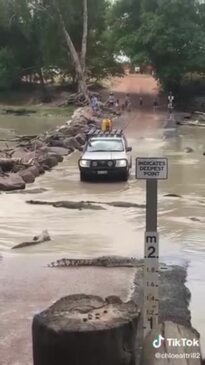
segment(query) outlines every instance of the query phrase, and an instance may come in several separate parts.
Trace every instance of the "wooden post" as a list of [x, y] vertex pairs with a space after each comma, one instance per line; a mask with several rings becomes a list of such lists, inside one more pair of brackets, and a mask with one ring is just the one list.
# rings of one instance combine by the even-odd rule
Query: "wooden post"
[[123, 303], [119, 298], [113, 297], [109, 297], [104, 300], [99, 297], [83, 295], [79, 294], [66, 297], [61, 299], [49, 308], [41, 313], [34, 316], [32, 329], [33, 339], [33, 353], [34, 365], [134, 365], [136, 358], [136, 339], [139, 311], [136, 305], [132, 302]]

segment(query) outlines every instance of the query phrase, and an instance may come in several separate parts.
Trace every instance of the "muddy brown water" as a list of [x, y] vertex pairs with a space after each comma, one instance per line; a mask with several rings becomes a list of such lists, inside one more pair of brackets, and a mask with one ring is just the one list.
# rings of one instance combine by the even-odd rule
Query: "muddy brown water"
[[[4, 365], [30, 364], [31, 346], [25, 348], [22, 339], [30, 328], [33, 312], [35, 308], [43, 309], [44, 298], [51, 298], [55, 289], [56, 299], [63, 294], [63, 282], [57, 279], [66, 280], [66, 274], [62, 272], [56, 277], [43, 267], [52, 260], [63, 257], [90, 257], [115, 254], [143, 258], [145, 209], [130, 209], [107, 207], [105, 211], [78, 211], [55, 208], [48, 206], [30, 206], [25, 201], [31, 199], [52, 201], [66, 200], [127, 201], [141, 204], [145, 202], [145, 182], [135, 181], [134, 157], [168, 156], [169, 162], [169, 181], [159, 183], [159, 213], [160, 251], [161, 261], [173, 264], [187, 265], [188, 275], [187, 285], [192, 293], [192, 298], [190, 307], [192, 314], [192, 324], [202, 334], [201, 344], [205, 354], [205, 315], [204, 311], [205, 291], [205, 277], [204, 273], [205, 257], [205, 180], [205, 158], [202, 154], [205, 149], [205, 128], [176, 127], [172, 121], [167, 123], [167, 115], [159, 112], [136, 112], [124, 116], [115, 123], [124, 128], [132, 148], [133, 164], [130, 180], [126, 183], [80, 183], [77, 164], [80, 153], [73, 153], [54, 169], [37, 179], [28, 189], [45, 188], [46, 192], [37, 195], [27, 194], [0, 194], [0, 252], [3, 258], [0, 263], [0, 346], [1, 360]], [[15, 130], [17, 134], [35, 134], [61, 123], [62, 119], [48, 118], [42, 130], [42, 121], [29, 116], [21, 122], [19, 118], [10, 116], [6, 123], [5, 118], [0, 118], [1, 135], [12, 136]], [[41, 232], [44, 229], [48, 229], [53, 241], [18, 251], [11, 251], [11, 247]], [[182, 195], [182, 198], [170, 198], [163, 196], [169, 193]], [[194, 153], [184, 153], [183, 149], [188, 146], [194, 149]], [[189, 220], [192, 216], [199, 218], [202, 222]], [[21, 354], [16, 356], [17, 349]]]

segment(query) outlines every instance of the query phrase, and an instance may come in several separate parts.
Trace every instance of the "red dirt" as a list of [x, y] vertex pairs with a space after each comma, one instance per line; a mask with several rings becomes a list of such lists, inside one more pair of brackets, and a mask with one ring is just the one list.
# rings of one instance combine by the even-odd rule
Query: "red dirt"
[[124, 76], [123, 78], [113, 78], [111, 88], [111, 90], [122, 103], [126, 94], [129, 92], [132, 103], [132, 109], [139, 108], [139, 97], [143, 97], [143, 109], [147, 110], [148, 109], [153, 108], [153, 102], [157, 99], [159, 103], [160, 109], [165, 106], [164, 98], [159, 95], [159, 86], [157, 82], [151, 75], [137, 74], [132, 74]]
[[136, 94], [141, 95], [150, 95], [155, 96], [159, 93], [158, 85], [156, 81], [152, 76], [149, 75], [133, 74], [129, 75], [128, 75], [123, 78], [114, 78], [113, 81], [112, 91], [114, 92], [121, 93], [128, 93], [136, 95]]

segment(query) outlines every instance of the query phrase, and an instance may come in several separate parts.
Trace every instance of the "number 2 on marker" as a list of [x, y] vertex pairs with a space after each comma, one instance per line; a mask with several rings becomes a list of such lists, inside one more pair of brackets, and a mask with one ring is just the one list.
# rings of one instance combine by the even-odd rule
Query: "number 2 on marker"
[[155, 247], [151, 246], [149, 248], [148, 246], [148, 251], [150, 251], [148, 255], [148, 258], [156, 258], [156, 256], [154, 255], [156, 251]]

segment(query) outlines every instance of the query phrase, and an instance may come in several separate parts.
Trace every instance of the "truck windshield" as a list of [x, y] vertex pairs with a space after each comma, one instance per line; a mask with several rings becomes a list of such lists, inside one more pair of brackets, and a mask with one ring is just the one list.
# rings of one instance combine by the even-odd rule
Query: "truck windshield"
[[87, 145], [87, 149], [85, 149], [89, 152], [123, 152], [124, 150], [124, 146], [122, 140], [106, 139], [93, 139], [89, 141]]

